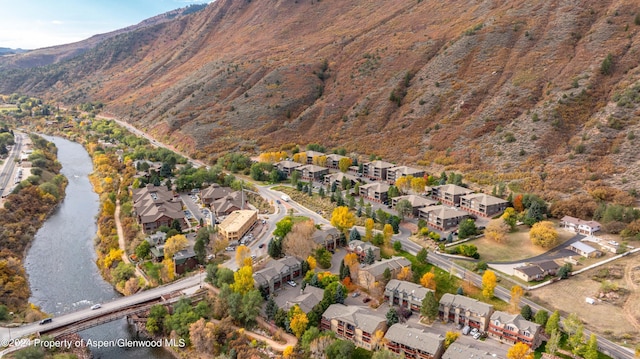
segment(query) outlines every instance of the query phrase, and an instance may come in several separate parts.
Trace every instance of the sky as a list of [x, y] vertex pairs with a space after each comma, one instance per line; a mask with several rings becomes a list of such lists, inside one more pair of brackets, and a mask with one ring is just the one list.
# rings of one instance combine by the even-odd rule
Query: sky
[[209, 2], [209, 0], [19, 0], [0, 0], [0, 47], [28, 49], [33, 49], [76, 42], [90, 37], [96, 34], [104, 33], [119, 29], [136, 24], [143, 20], [168, 11], [190, 5]]

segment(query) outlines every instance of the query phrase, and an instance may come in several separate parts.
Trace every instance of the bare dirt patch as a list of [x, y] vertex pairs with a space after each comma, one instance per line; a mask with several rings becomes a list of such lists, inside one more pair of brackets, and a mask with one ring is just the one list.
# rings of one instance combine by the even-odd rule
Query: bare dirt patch
[[[638, 289], [630, 281], [633, 277], [631, 273], [636, 273], [636, 279], [640, 279], [640, 267], [637, 263], [639, 257], [632, 255], [588, 271], [545, 287], [530, 292], [532, 299], [539, 302], [552, 310], [557, 309], [565, 315], [572, 312], [578, 314], [588, 328], [613, 340], [625, 341], [629, 344], [640, 342], [640, 327], [637, 322], [640, 317], [640, 304], [637, 299], [639, 294]], [[619, 294], [600, 297], [602, 293], [608, 293], [603, 287], [604, 281], [619, 288]], [[588, 297], [597, 299], [595, 305], [590, 305], [584, 300]]]

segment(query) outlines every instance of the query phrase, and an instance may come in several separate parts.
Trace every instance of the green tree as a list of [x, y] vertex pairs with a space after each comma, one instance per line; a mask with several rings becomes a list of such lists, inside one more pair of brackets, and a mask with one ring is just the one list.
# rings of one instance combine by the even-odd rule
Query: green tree
[[426, 264], [427, 262], [428, 250], [427, 252], [426, 248], [422, 248], [416, 255], [416, 258], [420, 264], [421, 263]]
[[534, 317], [534, 322], [544, 327], [544, 325], [545, 327], [549, 317], [549, 313], [545, 310], [541, 309], [542, 310], [537, 311]]
[[352, 228], [350, 232], [349, 239], [349, 241], [360, 240], [361, 240], [361, 236], [359, 232], [356, 228]]
[[555, 331], [559, 331], [560, 313], [556, 309], [548, 319], [545, 327], [545, 331], [547, 334], [551, 334]]
[[596, 335], [592, 333], [586, 345], [586, 349], [584, 353], [584, 358], [587, 359], [597, 359], [599, 358], [598, 349], [597, 339]]
[[529, 320], [531, 320], [533, 316], [533, 314], [532, 310], [530, 306], [525, 304], [521, 309], [521, 311], [520, 313], [524, 319]]
[[135, 253], [138, 260], [141, 260], [146, 259], [150, 252], [150, 244], [148, 241], [144, 240], [136, 247]]
[[297, 186], [298, 182], [300, 178], [300, 172], [296, 171], [293, 171], [293, 173], [291, 173], [290, 179], [291, 183], [293, 186]]
[[355, 349], [355, 345], [351, 341], [341, 340], [339, 339], [334, 341], [326, 347], [325, 352], [327, 359], [352, 359]]
[[375, 254], [374, 254], [372, 249], [370, 248], [369, 248], [366, 253], [365, 257], [363, 261], [365, 264], [369, 265], [374, 263], [376, 258], [375, 259]]
[[585, 349], [584, 336], [584, 326], [581, 324], [579, 324], [576, 329], [575, 333], [569, 336], [567, 342], [571, 348], [574, 355], [582, 355]]
[[572, 270], [572, 266], [570, 263], [566, 263], [558, 269], [557, 274], [556, 274], [558, 278], [564, 279], [568, 278]]
[[545, 352], [552, 355], [555, 355], [556, 351], [558, 350], [561, 338], [561, 334], [559, 330], [552, 331], [546, 345]]
[[603, 75], [611, 75], [613, 71], [613, 57], [611, 53], [609, 53], [602, 62], [601, 64], [600, 71]]
[[475, 223], [472, 219], [465, 219], [459, 226], [458, 238], [463, 239], [476, 235], [477, 231], [477, 229]]
[[398, 323], [399, 321], [399, 317], [397, 312], [395, 308], [393, 307], [391, 307], [386, 314], [386, 322], [388, 327], [390, 327], [394, 324]]
[[400, 241], [396, 241], [393, 243], [393, 247], [396, 252], [398, 252], [402, 250], [402, 243]]
[[422, 301], [421, 315], [427, 318], [428, 320], [433, 321], [437, 317], [439, 308], [439, 303], [435, 297], [433, 291], [427, 291]]
[[405, 217], [406, 216], [411, 214], [413, 210], [413, 206], [412, 206], [410, 201], [409, 201], [405, 199], [398, 201], [395, 208], [401, 220], [404, 221]]
[[14, 354], [13, 357], [17, 359], [41, 359], [45, 358], [45, 354], [42, 348], [34, 346], [30, 346], [23, 349], [22, 349]]

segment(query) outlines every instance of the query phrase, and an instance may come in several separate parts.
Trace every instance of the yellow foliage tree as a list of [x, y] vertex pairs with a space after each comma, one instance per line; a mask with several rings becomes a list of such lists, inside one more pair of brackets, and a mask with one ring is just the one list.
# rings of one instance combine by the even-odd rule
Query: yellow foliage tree
[[162, 263], [163, 265], [163, 279], [166, 281], [172, 281], [175, 277], [175, 264], [172, 258], [170, 257], [165, 257], [165, 258]]
[[420, 282], [420, 283], [423, 287], [431, 289], [435, 291], [436, 287], [435, 274], [431, 272], [427, 272], [421, 277]]
[[395, 181], [395, 186], [399, 189], [404, 193], [407, 193], [411, 188], [411, 181], [413, 180], [413, 176], [409, 175], [410, 176], [403, 176], [399, 178]]
[[332, 213], [331, 221], [331, 225], [335, 227], [340, 231], [346, 234], [349, 229], [354, 226], [355, 222], [355, 218], [354, 214], [350, 211], [348, 207], [344, 206], [339, 206], [334, 209]]
[[482, 278], [482, 291], [483, 295], [487, 298], [492, 298], [494, 295], [494, 291], [497, 284], [497, 278], [495, 274], [492, 270], [486, 270], [483, 275]]
[[544, 248], [551, 248], [555, 246], [558, 242], [558, 238], [559, 238], [557, 230], [555, 228], [553, 223], [549, 221], [542, 221], [534, 224], [531, 229], [529, 235], [530, 235], [530, 239], [534, 245], [537, 245]]
[[388, 223], [384, 225], [383, 230], [384, 241], [385, 245], [390, 245], [394, 232], [393, 233], [393, 228], [390, 223], [389, 225]]
[[294, 351], [294, 347], [290, 345], [286, 347], [283, 352], [283, 358], [288, 359], [292, 357], [293, 357]]
[[514, 229], [517, 222], [518, 213], [516, 212], [514, 208], [508, 206], [500, 218], [504, 220], [504, 222], [508, 224], [512, 230]]
[[365, 230], [365, 235], [364, 237], [365, 241], [371, 241], [373, 238], [373, 231], [375, 224], [374, 220], [371, 218], [367, 218], [365, 221], [365, 226], [364, 224]]
[[251, 259], [251, 253], [250, 249], [246, 246], [245, 245], [241, 245], [237, 247], [236, 252], [235, 259], [238, 266], [239, 267], [241, 267], [245, 265], [245, 259], [247, 258]]
[[521, 299], [524, 294], [524, 291], [522, 287], [518, 285], [514, 285], [511, 289], [511, 297], [510, 302], [512, 313], [519, 313], [519, 303]]
[[113, 216], [115, 212], [115, 204], [110, 200], [106, 200], [103, 205], [103, 211], [105, 215], [109, 216]]
[[412, 272], [410, 267], [408, 265], [407, 267], [403, 267], [398, 274], [397, 277], [398, 280], [410, 280], [412, 277]]
[[460, 333], [458, 332], [447, 331], [445, 335], [445, 337], [444, 346], [445, 350], [454, 342], [457, 340], [460, 335]]
[[229, 286], [233, 291], [244, 295], [245, 294], [254, 288], [253, 271], [252, 266], [246, 265], [241, 267], [238, 271], [234, 272], [234, 282]]
[[316, 259], [312, 256], [310, 256], [312, 255], [308, 256], [306, 260], [309, 265], [310, 270], [314, 270], [316, 268], [317, 264], [317, 263]]
[[294, 335], [298, 338], [300, 338], [307, 328], [309, 321], [306, 314], [302, 311], [300, 307], [296, 304], [292, 309], [290, 321], [290, 327]]
[[507, 353], [507, 359], [532, 359], [535, 357], [531, 351], [530, 347], [524, 343], [518, 342], [509, 349]]
[[346, 158], [341, 158], [339, 161], [338, 166], [341, 172], [346, 173], [351, 165], [352, 165], [352, 161], [351, 158], [345, 157]]
[[359, 262], [358, 255], [355, 253], [351, 252], [351, 253], [346, 254], [344, 258], [344, 264], [348, 266], [351, 266]]
[[315, 165], [324, 167], [325, 166], [327, 161], [327, 157], [323, 155], [319, 155], [321, 156], [314, 156], [312, 159], [312, 163]]
[[188, 242], [185, 236], [181, 234], [177, 234], [167, 239], [165, 243], [164, 250], [164, 254], [165, 258], [169, 258], [172, 259], [174, 254], [186, 248], [188, 244]]
[[121, 260], [123, 252], [121, 249], [117, 249], [114, 248], [110, 249], [109, 253], [104, 259], [104, 268], [106, 269], [110, 268], [115, 261], [117, 261]]
[[510, 227], [502, 218], [498, 218], [490, 221], [487, 225], [484, 233], [486, 238], [498, 242], [504, 242], [510, 229]]
[[293, 161], [300, 163], [306, 164], [307, 162], [307, 157], [305, 152], [301, 152], [294, 154], [292, 157]]
[[414, 177], [411, 181], [411, 188], [414, 192], [415, 193], [423, 193], [425, 190], [426, 184], [426, 180], [422, 177]]

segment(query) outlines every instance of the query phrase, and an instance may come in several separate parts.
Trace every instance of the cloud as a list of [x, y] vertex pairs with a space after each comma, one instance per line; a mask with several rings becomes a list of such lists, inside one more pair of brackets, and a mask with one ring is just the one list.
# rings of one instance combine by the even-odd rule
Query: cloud
[[64, 24], [64, 22], [59, 20], [54, 20], [50, 22], [55, 25], [60, 25]]

